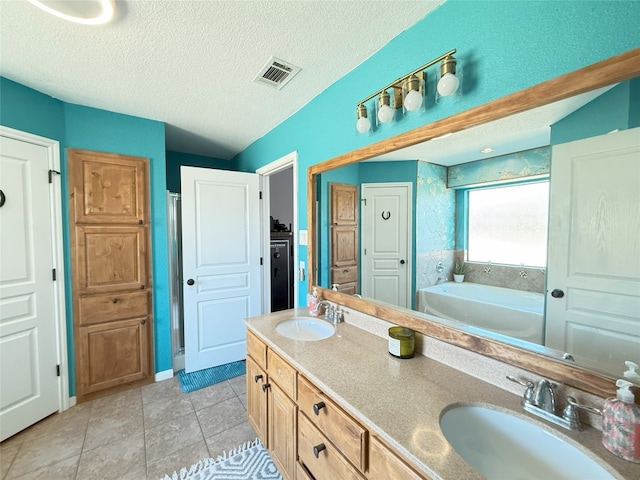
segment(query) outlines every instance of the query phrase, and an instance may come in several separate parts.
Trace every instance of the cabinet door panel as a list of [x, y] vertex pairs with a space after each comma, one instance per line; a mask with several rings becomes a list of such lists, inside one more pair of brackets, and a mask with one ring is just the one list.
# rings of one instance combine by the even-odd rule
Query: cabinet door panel
[[83, 295], [121, 291], [142, 290], [147, 287], [146, 242], [146, 227], [92, 226], [77, 226], [75, 230], [77, 271], [77, 294]]
[[147, 188], [146, 184], [147, 172], [146, 158], [126, 156], [115, 154], [70, 149], [68, 154], [73, 167], [69, 174], [73, 176], [74, 185], [72, 206], [76, 223], [112, 223], [143, 224], [147, 223]]
[[275, 383], [271, 383], [269, 398], [269, 449], [272, 458], [282, 474], [289, 478], [294, 478], [295, 473], [296, 451], [296, 406]]
[[351, 266], [357, 268], [358, 258], [359, 254], [358, 247], [358, 227], [340, 226], [331, 228], [332, 239], [331, 250], [331, 263], [332, 267], [338, 267]]
[[359, 202], [357, 185], [330, 183], [331, 212], [331, 225], [357, 225], [358, 221], [358, 212]]
[[89, 393], [143, 379], [150, 375], [150, 365], [148, 348], [149, 342], [150, 321], [146, 318], [137, 318], [128, 320], [112, 322], [84, 327], [77, 330], [81, 344], [80, 353], [79, 383], [81, 384], [83, 393]]
[[267, 375], [265, 371], [259, 367], [251, 357], [246, 357], [247, 410], [248, 420], [258, 437], [266, 448], [269, 448], [269, 443], [267, 435], [268, 422], [267, 413], [268, 398], [262, 386], [268, 383]]

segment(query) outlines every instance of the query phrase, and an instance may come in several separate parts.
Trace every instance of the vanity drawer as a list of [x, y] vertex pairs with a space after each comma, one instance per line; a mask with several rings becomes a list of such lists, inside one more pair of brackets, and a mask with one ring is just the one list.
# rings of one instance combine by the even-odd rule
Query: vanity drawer
[[332, 277], [332, 283], [340, 284], [345, 283], [356, 282], [358, 275], [358, 270], [357, 266], [350, 266], [346, 267], [333, 268], [331, 269]]
[[405, 461], [379, 439], [372, 435], [369, 440], [370, 451], [369, 454], [369, 472], [368, 476], [369, 480], [387, 480], [392, 479], [415, 480], [431, 480], [429, 477], [423, 476], [414, 471]]
[[253, 358], [253, 359], [261, 368], [266, 369], [267, 359], [267, 347], [251, 330], [247, 329], [246, 340], [247, 354]]
[[359, 469], [364, 472], [366, 468], [366, 445], [367, 431], [358, 423], [308, 381], [304, 377], [300, 377], [298, 383], [298, 407], [308, 418], [342, 453], [348, 459]]
[[80, 325], [89, 325], [123, 319], [148, 316], [150, 311], [148, 292], [125, 293], [83, 297], [79, 299], [79, 314], [78, 316]]
[[274, 381], [291, 399], [296, 400], [296, 383], [297, 372], [284, 360], [269, 348], [267, 351], [267, 372], [269, 375], [270, 381]]
[[[307, 417], [299, 412], [298, 415], [298, 456], [299, 460], [313, 477], [316, 480], [333, 480], [337, 479], [344, 480], [363, 480], [364, 478], [339, 452], [325, 436], [311, 423]], [[318, 450], [318, 456], [314, 453], [314, 448]], [[307, 475], [301, 478], [309, 478]]]

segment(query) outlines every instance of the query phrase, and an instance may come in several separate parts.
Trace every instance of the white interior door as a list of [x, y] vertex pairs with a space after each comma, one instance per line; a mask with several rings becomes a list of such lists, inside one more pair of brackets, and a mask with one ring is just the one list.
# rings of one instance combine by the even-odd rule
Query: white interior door
[[259, 176], [255, 174], [181, 166], [183, 276], [185, 343], [185, 372], [191, 372], [246, 358], [245, 326], [244, 318], [261, 314], [260, 255]]
[[546, 345], [570, 353], [581, 363], [605, 372], [620, 374], [625, 369], [624, 360], [640, 363], [640, 237], [640, 129], [638, 128], [554, 146], [552, 152], [546, 320]]
[[59, 378], [57, 372], [56, 294], [52, 273], [54, 266], [53, 221], [48, 177], [49, 155], [48, 148], [2, 135], [0, 139], [0, 241], [0, 441], [7, 438], [59, 409]]
[[411, 214], [412, 183], [382, 183], [380, 184], [362, 184], [361, 232], [361, 274], [362, 296], [371, 298], [411, 309], [411, 249], [410, 244], [412, 223]]

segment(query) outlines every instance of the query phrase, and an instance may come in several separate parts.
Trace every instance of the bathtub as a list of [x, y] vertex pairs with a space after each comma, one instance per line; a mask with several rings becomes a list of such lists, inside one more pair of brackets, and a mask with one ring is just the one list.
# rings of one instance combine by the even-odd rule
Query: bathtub
[[544, 328], [544, 294], [471, 283], [457, 283], [449, 282], [418, 290], [418, 307], [421, 312], [495, 332], [501, 334], [542, 345]]

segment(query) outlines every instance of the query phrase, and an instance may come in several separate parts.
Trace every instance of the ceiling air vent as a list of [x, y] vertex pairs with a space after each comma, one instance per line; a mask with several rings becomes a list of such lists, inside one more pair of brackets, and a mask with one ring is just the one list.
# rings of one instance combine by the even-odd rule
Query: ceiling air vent
[[254, 77], [253, 81], [261, 83], [280, 89], [294, 77], [300, 70], [300, 68], [275, 57], [271, 57], [258, 74]]

